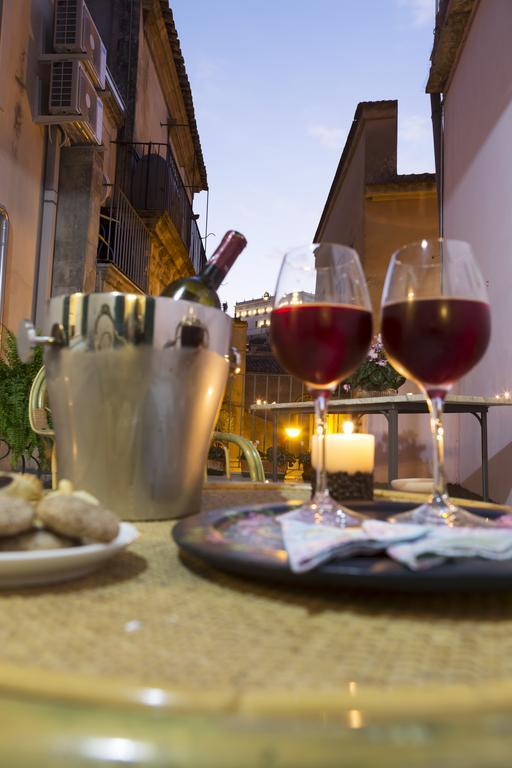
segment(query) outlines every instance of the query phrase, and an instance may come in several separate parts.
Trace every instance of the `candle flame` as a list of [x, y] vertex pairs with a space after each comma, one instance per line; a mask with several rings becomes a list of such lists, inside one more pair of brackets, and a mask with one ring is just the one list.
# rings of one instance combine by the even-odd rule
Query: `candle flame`
[[352, 421], [348, 420], [343, 423], [343, 430], [344, 434], [349, 435], [353, 433], [354, 429], [354, 425]]
[[362, 711], [354, 709], [347, 712], [347, 724], [350, 729], [359, 729], [364, 728], [364, 720]]

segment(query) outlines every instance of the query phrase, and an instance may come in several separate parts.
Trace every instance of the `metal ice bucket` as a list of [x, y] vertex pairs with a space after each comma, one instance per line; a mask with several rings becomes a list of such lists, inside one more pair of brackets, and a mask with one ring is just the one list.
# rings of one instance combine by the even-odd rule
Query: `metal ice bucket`
[[228, 355], [232, 321], [220, 310], [185, 301], [117, 293], [77, 294], [50, 299], [45, 330], [48, 334], [44, 356], [52, 423], [55, 430], [58, 477], [70, 479], [75, 487], [87, 490], [126, 520], [161, 519], [181, 517], [199, 512], [207, 457], [211, 435], [224, 392], [229, 369]]

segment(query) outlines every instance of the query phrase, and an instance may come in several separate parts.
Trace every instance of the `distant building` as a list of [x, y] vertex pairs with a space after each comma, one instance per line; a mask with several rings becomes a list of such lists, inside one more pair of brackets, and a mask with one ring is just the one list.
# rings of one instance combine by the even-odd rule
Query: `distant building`
[[374, 324], [378, 329], [380, 302], [384, 280], [390, 256], [400, 245], [420, 239], [438, 236], [438, 224], [436, 184], [435, 174], [397, 174], [397, 128], [398, 104], [396, 100], [359, 103], [314, 237], [315, 242], [337, 242], [353, 247], [360, 256], [367, 280], [374, 313]]
[[[311, 398], [304, 382], [289, 374], [281, 365], [272, 352], [270, 340], [271, 313], [275, 297], [265, 292], [262, 297], [238, 302], [235, 306], [235, 325], [245, 324], [247, 328], [247, 346], [242, 368], [243, 386], [243, 399], [231, 402], [229, 391], [224, 407], [231, 415], [230, 423], [240, 425], [243, 434], [257, 441], [260, 448], [264, 449], [269, 446], [271, 438], [271, 421], [265, 416], [255, 416], [250, 410], [251, 405], [258, 403], [289, 402], [300, 402]], [[309, 416], [300, 417], [304, 442], [302, 448], [308, 443], [311, 426]], [[296, 292], [286, 297], [282, 304], [300, 304], [307, 294], [301, 292]], [[341, 389], [337, 389], [336, 396], [341, 396]]]
[[[397, 101], [381, 101], [359, 103], [313, 241], [336, 242], [351, 246], [358, 251], [367, 277], [373, 308], [376, 329], [379, 322], [380, 299], [389, 257], [400, 246], [409, 241], [438, 235], [437, 199], [435, 174], [397, 174]], [[246, 361], [244, 434], [256, 436], [262, 446], [268, 444], [270, 424], [265, 417], [253, 417], [249, 409], [254, 402], [296, 402], [310, 397], [304, 384], [284, 371], [271, 352], [269, 341], [270, 319], [273, 297], [266, 294], [260, 298], [236, 303], [235, 317], [248, 323], [248, 347]], [[311, 426], [309, 418], [304, 417], [302, 427], [306, 447]], [[278, 437], [280, 442], [286, 440], [281, 425]], [[339, 387], [334, 397], [343, 397], [343, 391]], [[381, 465], [385, 468], [385, 458], [380, 456]]]
[[[261, 298], [246, 300], [242, 302], [237, 302], [235, 306], [235, 319], [243, 321], [247, 323], [247, 333], [249, 344], [251, 341], [260, 342], [264, 340], [269, 341], [271, 321], [270, 317], [274, 304], [274, 297], [266, 291]], [[301, 291], [296, 291], [288, 295], [278, 302], [280, 306], [300, 304], [305, 300], [311, 300], [314, 295]]]
[[69, 0], [57, 3], [52, 0], [20, 0], [0, 3], [0, 65], [3, 79], [0, 97], [0, 204], [0, 321], [13, 330], [22, 317], [32, 317], [40, 327], [48, 298], [57, 294], [110, 290], [156, 294], [172, 279], [199, 271], [205, 263], [204, 249], [192, 206], [195, 193], [207, 189], [207, 177], [196, 123], [191, 91], [173, 17], [167, 0]]
[[246, 300], [236, 303], [235, 308], [235, 318], [243, 321], [247, 323], [247, 333], [248, 341], [255, 337], [262, 338], [268, 336], [270, 325], [270, 314], [272, 310], [274, 297], [266, 291], [261, 298]]
[[[353, 247], [359, 254], [366, 277], [373, 309], [374, 330], [378, 331], [380, 323], [380, 305], [383, 285], [390, 257], [399, 247], [409, 242], [437, 236], [439, 231], [437, 205], [436, 177], [433, 173], [397, 174], [397, 130], [398, 104], [396, 100], [359, 102], [315, 235], [315, 242], [337, 242]], [[404, 446], [400, 453], [401, 471], [411, 476], [424, 474], [424, 459], [418, 460], [422, 445], [429, 445], [428, 435], [423, 435], [425, 424], [422, 416], [401, 416], [403, 434], [411, 434], [411, 446]], [[381, 416], [369, 416], [368, 429], [376, 435], [377, 443], [375, 474], [379, 481], [387, 478], [387, 444]], [[407, 383], [407, 391], [415, 390], [415, 385]]]

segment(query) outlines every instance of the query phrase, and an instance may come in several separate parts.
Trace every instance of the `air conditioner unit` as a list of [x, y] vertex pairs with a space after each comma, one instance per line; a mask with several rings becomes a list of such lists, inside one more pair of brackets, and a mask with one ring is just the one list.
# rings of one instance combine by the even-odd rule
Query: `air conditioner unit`
[[71, 138], [77, 141], [85, 141], [101, 144], [102, 140], [102, 127], [103, 105], [81, 62], [76, 60], [62, 60], [58, 59], [51, 62], [51, 67], [49, 97], [49, 114], [56, 116], [55, 122], [62, 122]]
[[105, 89], [106, 61], [106, 49], [104, 45], [84, 0], [55, 0], [53, 48], [58, 52], [81, 53], [85, 55], [84, 61], [95, 84], [101, 89]]

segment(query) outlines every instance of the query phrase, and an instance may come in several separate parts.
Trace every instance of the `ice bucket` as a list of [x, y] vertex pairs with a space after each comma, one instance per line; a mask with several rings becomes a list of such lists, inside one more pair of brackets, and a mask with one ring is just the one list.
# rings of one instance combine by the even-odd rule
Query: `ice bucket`
[[219, 310], [186, 301], [117, 293], [77, 294], [50, 299], [45, 331], [48, 335], [44, 356], [52, 424], [55, 429], [58, 477], [70, 479], [75, 487], [87, 490], [126, 521], [175, 518], [199, 512], [209, 444], [229, 372], [228, 354], [232, 320]]

